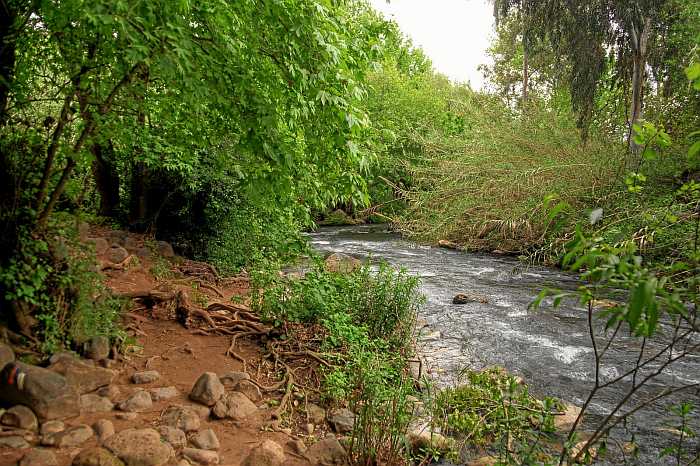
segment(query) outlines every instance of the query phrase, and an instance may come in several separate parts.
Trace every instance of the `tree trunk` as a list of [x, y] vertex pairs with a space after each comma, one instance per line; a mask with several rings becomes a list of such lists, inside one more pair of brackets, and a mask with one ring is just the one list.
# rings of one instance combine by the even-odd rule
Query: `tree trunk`
[[0, 2], [0, 34], [0, 126], [4, 126], [8, 119], [7, 108], [14, 71], [16, 56], [16, 37], [15, 24], [17, 20], [17, 11], [13, 10], [10, 3], [6, 2]]
[[119, 206], [119, 175], [113, 162], [114, 160], [113, 154], [114, 150], [110, 140], [106, 145], [99, 143], [92, 144], [91, 151], [95, 158], [92, 165], [92, 169], [96, 187], [100, 196], [100, 200], [99, 215], [106, 217], [115, 217]]
[[528, 100], [529, 74], [529, 56], [526, 44], [523, 38], [523, 68], [522, 91], [522, 98], [521, 102], [523, 109], [526, 105]]
[[639, 160], [641, 148], [634, 141], [634, 133], [633, 126], [642, 120], [643, 112], [643, 104], [647, 51], [647, 46], [651, 23], [650, 18], [644, 18], [642, 29], [638, 31], [633, 26], [631, 34], [633, 54], [632, 93], [629, 115], [629, 123], [630, 151], [632, 155], [631, 164], [637, 164]]
[[[139, 147], [135, 149], [135, 161], [132, 165], [129, 214], [129, 223], [131, 228], [137, 231], [145, 231], [149, 229], [150, 223], [150, 206], [148, 193], [149, 181], [149, 168], [140, 160], [143, 154], [143, 149]], [[145, 128], [146, 120], [146, 115], [144, 109], [145, 92], [148, 86], [149, 76], [149, 72], [147, 68], [138, 75], [143, 82], [144, 87], [143, 94], [135, 97], [140, 104], [140, 109], [137, 119], [138, 125]]]

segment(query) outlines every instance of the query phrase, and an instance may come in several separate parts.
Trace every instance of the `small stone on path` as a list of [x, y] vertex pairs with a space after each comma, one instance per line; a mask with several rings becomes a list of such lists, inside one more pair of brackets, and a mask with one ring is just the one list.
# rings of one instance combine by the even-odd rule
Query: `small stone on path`
[[115, 428], [113, 424], [110, 420], [104, 419], [100, 419], [93, 424], [93, 429], [98, 438], [101, 443], [110, 437], [115, 434]]
[[197, 463], [201, 465], [218, 465], [220, 460], [218, 453], [213, 451], [199, 449], [193, 448], [184, 448], [182, 452], [184, 457], [189, 460], [193, 462]]
[[341, 408], [330, 413], [329, 422], [335, 431], [339, 433], [347, 433], [352, 431], [354, 426], [355, 418], [354, 413], [346, 408]]
[[252, 450], [243, 462], [241, 466], [280, 466], [283, 464], [285, 457], [283, 448], [278, 444], [271, 440], [266, 440]]
[[231, 392], [224, 395], [216, 404], [212, 410], [213, 417], [220, 419], [229, 418], [236, 420], [243, 420], [257, 411], [257, 407], [243, 394], [239, 392]]
[[44, 435], [56, 433], [65, 430], [65, 425], [62, 421], [58, 421], [54, 420], [55, 421], [47, 421], [42, 424], [40, 430], [40, 434]]
[[136, 372], [132, 375], [132, 382], [135, 384], [146, 384], [151, 383], [157, 381], [160, 377], [160, 372], [153, 370], [144, 371]]
[[335, 466], [345, 465], [347, 455], [343, 447], [335, 437], [328, 437], [311, 446], [307, 451], [305, 456], [310, 460], [312, 465]]
[[33, 431], [37, 431], [38, 427], [38, 421], [36, 416], [30, 408], [22, 405], [17, 405], [10, 408], [1, 416], [0, 421], [3, 425]]
[[147, 410], [152, 407], [152, 400], [150, 395], [147, 391], [139, 390], [135, 392], [119, 405], [119, 410], [127, 412], [142, 412]]
[[61, 448], [79, 446], [93, 437], [94, 433], [90, 426], [82, 424], [70, 427], [69, 427], [63, 431], [45, 436], [41, 440], [42, 445], [53, 446]]
[[109, 412], [114, 409], [114, 405], [110, 399], [93, 393], [89, 394], [81, 395], [80, 401], [81, 405], [81, 410], [88, 413], [96, 413]]
[[216, 374], [212, 372], [204, 372], [195, 383], [190, 394], [190, 398], [207, 406], [213, 406], [223, 395], [226, 390]]
[[54, 453], [48, 449], [38, 448], [33, 448], [26, 453], [19, 463], [19, 466], [58, 466], [58, 462]]
[[23, 448], [27, 448], [31, 445], [21, 436], [9, 436], [7, 437], [0, 437], [0, 448], [4, 447], [9, 448], [19, 449]]
[[199, 429], [201, 422], [200, 418], [197, 412], [189, 407], [179, 406], [169, 406], [162, 416], [161, 420], [162, 424], [168, 426], [183, 430], [183, 431], [188, 432], [195, 431]]
[[105, 441], [104, 447], [109, 450], [125, 462], [127, 466], [158, 466], [166, 464], [170, 459], [174, 457], [174, 451], [170, 444], [161, 441], [161, 436], [156, 430], [148, 428], [146, 429], [126, 429], [114, 435]]
[[158, 401], [167, 400], [178, 396], [179, 392], [176, 387], [172, 386], [164, 387], [150, 389], [149, 392], [151, 395], [153, 402]]
[[172, 446], [177, 449], [183, 448], [187, 446], [187, 438], [185, 433], [180, 429], [174, 427], [168, 426], [161, 426], [157, 429], [163, 440], [167, 442]]
[[121, 420], [134, 420], [138, 418], [138, 414], [134, 412], [120, 412], [122, 413], [117, 413], [115, 414], [115, 418]]
[[122, 461], [109, 451], [107, 449], [99, 447], [92, 447], [82, 451], [73, 459], [72, 466], [125, 466], [123, 461]]
[[212, 429], [206, 429], [197, 433], [190, 439], [192, 444], [197, 448], [205, 450], [218, 450], [220, 447], [220, 443], [216, 435]]

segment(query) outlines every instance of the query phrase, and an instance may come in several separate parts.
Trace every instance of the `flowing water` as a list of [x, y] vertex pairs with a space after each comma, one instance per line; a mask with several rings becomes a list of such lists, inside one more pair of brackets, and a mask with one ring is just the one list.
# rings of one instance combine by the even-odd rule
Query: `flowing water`
[[[404, 267], [411, 273], [420, 277], [427, 301], [419, 313], [420, 330], [419, 349], [431, 377], [441, 386], [456, 383], [461, 368], [480, 369], [496, 365], [522, 377], [537, 396], [553, 396], [578, 406], [583, 404], [593, 381], [593, 352], [589, 336], [586, 310], [573, 302], [568, 302], [556, 309], [544, 305], [540, 310], [529, 310], [528, 305], [544, 286], [573, 291], [579, 283], [575, 277], [551, 268], [527, 266], [512, 258], [482, 254], [470, 254], [412, 243], [378, 226], [326, 227], [308, 235], [314, 248], [322, 252], [340, 252], [363, 258], [371, 256]], [[633, 435], [644, 446], [637, 460], [626, 459], [627, 464], [676, 464], [669, 459], [659, 459], [658, 454], [663, 447], [673, 444], [674, 440], [667, 409], [669, 404], [691, 399], [700, 412], [700, 394], [695, 390], [655, 404], [634, 418], [634, 422], [613, 432], [613, 437], [623, 443]], [[675, 364], [640, 393], [638, 400], [668, 386], [700, 382], [700, 356], [696, 353]], [[622, 336], [611, 347], [602, 365], [601, 378], [608, 380], [624, 373], [636, 359], [640, 344], [638, 340]], [[593, 400], [585, 428], [591, 428], [616, 405], [630, 385], [608, 388]], [[486, 303], [475, 302], [464, 305], [453, 305], [452, 297], [464, 292], [485, 298]], [[623, 455], [611, 453], [603, 464], [624, 464]], [[686, 443], [694, 457], [699, 451], [696, 439]], [[693, 419], [693, 427], [700, 431], [697, 413]], [[654, 344], [647, 344], [647, 352], [655, 349]]]

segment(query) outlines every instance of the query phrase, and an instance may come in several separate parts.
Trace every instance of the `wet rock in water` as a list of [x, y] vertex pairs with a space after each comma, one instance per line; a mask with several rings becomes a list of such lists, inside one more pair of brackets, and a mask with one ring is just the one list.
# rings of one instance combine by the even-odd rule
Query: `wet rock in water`
[[488, 303], [488, 298], [479, 295], [463, 293], [458, 293], [460, 294], [455, 295], [452, 301], [453, 304], [457, 304], [459, 305], [466, 304], [474, 302], [477, 303], [481, 303], [485, 304]]
[[135, 384], [146, 384], [151, 383], [157, 381], [160, 377], [160, 372], [153, 370], [144, 371], [136, 372], [132, 375], [132, 382]]
[[171, 244], [165, 241], [156, 241], [156, 247], [157, 253], [161, 256], [166, 258], [170, 258], [175, 256], [175, 254]]
[[6, 426], [14, 427], [31, 431], [38, 431], [38, 421], [36, 416], [32, 410], [25, 406], [21, 405], [16, 405], [5, 411], [0, 418], [0, 423]]
[[80, 400], [81, 410], [88, 413], [109, 412], [113, 410], [114, 406], [112, 402], [109, 398], [100, 396], [97, 394], [92, 393], [90, 394], [81, 395]]
[[40, 435], [46, 435], [56, 433], [65, 430], [65, 424], [61, 421], [47, 421], [42, 424], [40, 428]]
[[188, 432], [199, 430], [201, 422], [200, 417], [196, 411], [188, 407], [178, 406], [170, 406], [165, 411], [161, 419], [162, 424], [168, 426], [183, 430], [183, 431]]
[[107, 449], [100, 447], [92, 447], [82, 451], [73, 459], [72, 466], [125, 466], [124, 462], [119, 459]]
[[444, 248], [449, 249], [458, 250], [460, 249], [458, 244], [454, 242], [447, 240], [438, 240], [438, 246]]
[[85, 243], [91, 244], [94, 248], [96, 255], [101, 255], [105, 253], [109, 247], [109, 242], [104, 238], [99, 237], [95, 238], [88, 238]]
[[97, 390], [96, 394], [102, 397], [105, 397], [109, 399], [113, 402], [119, 398], [121, 394], [121, 390], [117, 386], [109, 385], [110, 386], [103, 387]]
[[113, 424], [110, 420], [104, 419], [100, 419], [94, 423], [92, 428], [101, 443], [110, 437], [115, 434], [115, 428]]
[[307, 415], [310, 421], [316, 424], [321, 424], [325, 422], [326, 416], [326, 410], [317, 405], [313, 403], [309, 403], [306, 408]]
[[168, 426], [161, 426], [157, 429], [161, 437], [161, 438], [172, 446], [177, 449], [183, 448], [187, 446], [187, 438], [185, 432], [182, 430], [174, 427]]
[[0, 342], [0, 371], [8, 364], [15, 361], [15, 357], [14, 352], [10, 346]]
[[20, 404], [29, 407], [40, 420], [47, 420], [65, 418], [79, 415], [79, 397], [77, 391], [69, 384], [67, 379], [61, 375], [47, 369], [18, 362], [8, 363], [0, 373], [0, 401], [10, 404]]
[[75, 426], [69, 427], [63, 431], [57, 433], [44, 436], [41, 441], [41, 445], [54, 446], [61, 448], [78, 446], [91, 439], [94, 435], [94, 433], [90, 426], [82, 424]]
[[190, 440], [193, 446], [199, 449], [208, 450], [218, 450], [220, 447], [220, 443], [216, 435], [212, 429], [206, 429], [199, 432], [192, 436]]
[[182, 452], [184, 457], [192, 462], [203, 465], [218, 465], [220, 460], [218, 453], [213, 451], [193, 448], [184, 448]]
[[307, 451], [305, 455], [310, 461], [313, 466], [342, 466], [346, 465], [347, 454], [341, 444], [335, 437], [328, 437], [311, 446]]
[[150, 394], [146, 391], [142, 390], [138, 390], [131, 395], [126, 400], [119, 404], [119, 410], [127, 412], [142, 412], [147, 410], [152, 407], [152, 400]]
[[48, 449], [40, 448], [33, 448], [25, 454], [19, 463], [19, 466], [58, 466], [58, 462], [54, 453]]
[[557, 430], [564, 433], [568, 433], [581, 412], [581, 408], [577, 406], [569, 404], [565, 404], [563, 414], [554, 416], [554, 425]]
[[52, 358], [52, 364], [47, 368], [50, 370], [64, 376], [69, 384], [75, 387], [80, 394], [90, 393], [100, 388], [111, 384], [117, 375], [114, 371], [100, 367], [97, 367], [81, 360], [67, 353], [63, 353]]
[[106, 259], [113, 263], [120, 263], [124, 261], [129, 256], [129, 252], [121, 246], [117, 245], [112, 245], [106, 252]]
[[283, 448], [275, 442], [271, 440], [265, 440], [259, 445], [252, 449], [252, 450], [243, 462], [241, 466], [279, 466], [283, 464], [285, 457]]
[[216, 418], [220, 419], [229, 418], [236, 420], [243, 420], [257, 411], [257, 407], [243, 394], [239, 392], [231, 392], [225, 394], [216, 404], [212, 410], [212, 415]]
[[158, 401], [167, 400], [178, 396], [179, 394], [178, 390], [173, 386], [169, 386], [167, 387], [163, 387], [150, 389], [149, 392], [153, 401]]
[[262, 394], [258, 386], [257, 386], [248, 380], [243, 380], [238, 383], [234, 390], [242, 393], [247, 396], [250, 400], [254, 402], [258, 402], [262, 400]]
[[158, 466], [166, 464], [175, 454], [174, 450], [168, 443], [162, 442], [160, 434], [154, 429], [147, 428], [145, 429], [126, 429], [114, 435], [105, 441], [104, 447], [110, 451], [126, 463], [127, 466]]
[[347, 433], [352, 431], [354, 426], [355, 418], [354, 413], [346, 408], [341, 408], [343, 409], [338, 409], [331, 412], [329, 418], [329, 422], [333, 428], [337, 433]]
[[223, 395], [226, 390], [216, 374], [212, 372], [204, 372], [195, 383], [190, 394], [190, 398], [207, 406], [212, 406], [216, 404]]
[[29, 448], [29, 443], [21, 436], [18, 435], [16, 436], [0, 437], [0, 448], [7, 448], [18, 449]]
[[85, 354], [87, 358], [97, 361], [108, 358], [109, 356], [111, 347], [109, 338], [105, 336], [96, 336], [89, 339], [85, 346]]
[[225, 389], [234, 390], [241, 381], [250, 379], [249, 373], [245, 372], [233, 371], [223, 375], [219, 378], [221, 383], [224, 385]]
[[333, 253], [324, 260], [324, 267], [328, 272], [341, 273], [351, 273], [361, 267], [361, 261], [358, 259], [349, 255], [341, 253]]

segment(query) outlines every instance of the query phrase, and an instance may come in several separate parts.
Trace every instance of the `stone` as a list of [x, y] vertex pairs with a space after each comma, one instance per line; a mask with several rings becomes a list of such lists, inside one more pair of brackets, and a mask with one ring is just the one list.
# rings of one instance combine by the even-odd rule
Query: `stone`
[[244, 394], [253, 402], [257, 402], [261, 401], [263, 397], [259, 387], [248, 380], [243, 380], [238, 383], [235, 390]]
[[65, 424], [61, 421], [47, 421], [42, 424], [40, 428], [40, 435], [46, 435], [56, 433], [65, 430]]
[[193, 448], [184, 448], [182, 452], [184, 457], [188, 460], [203, 465], [218, 465], [220, 460], [218, 453], [213, 451], [199, 449]]
[[358, 259], [349, 255], [341, 253], [333, 253], [324, 260], [324, 267], [328, 272], [348, 274], [353, 272], [361, 267], [361, 261]]
[[41, 445], [54, 446], [61, 448], [72, 447], [78, 446], [91, 439], [94, 435], [94, 431], [89, 426], [82, 424], [70, 427], [60, 432], [44, 436], [41, 441]]
[[110, 437], [115, 434], [115, 429], [114, 425], [110, 420], [104, 419], [100, 419], [94, 423], [92, 427], [99, 441], [103, 442]]
[[106, 259], [111, 262], [117, 264], [122, 262], [129, 257], [129, 253], [126, 249], [119, 245], [113, 244], [106, 252]]
[[187, 405], [187, 407], [193, 410], [199, 415], [200, 419], [204, 420], [208, 419], [211, 413], [211, 409], [209, 407], [197, 404], [195, 405]]
[[24, 405], [31, 409], [41, 421], [65, 418], [79, 415], [79, 397], [77, 391], [69, 384], [67, 379], [61, 375], [47, 369], [18, 362], [14, 362], [6, 365], [0, 373], [0, 401], [9, 404], [19, 404]]
[[58, 462], [54, 453], [48, 449], [38, 448], [33, 448], [27, 452], [19, 462], [19, 466], [58, 466]]
[[127, 232], [123, 230], [113, 230], [108, 233], [108, 239], [110, 240], [112, 244], [122, 245], [126, 242], [125, 241], [128, 236], [128, 232]]
[[220, 419], [229, 418], [236, 420], [243, 420], [257, 411], [257, 407], [243, 394], [239, 392], [231, 392], [224, 395], [216, 404], [212, 410], [212, 415], [216, 418]]
[[127, 236], [124, 241], [123, 247], [127, 249], [129, 251], [134, 251], [138, 249], [141, 245], [139, 241], [135, 238], [130, 236]]
[[329, 422], [333, 428], [337, 433], [347, 433], [352, 431], [354, 426], [355, 418], [354, 413], [346, 408], [341, 408], [331, 412], [329, 418]]
[[85, 242], [92, 245], [95, 251], [96, 255], [101, 255], [105, 253], [109, 247], [109, 242], [104, 238], [99, 237], [97, 238], [88, 238]]
[[285, 457], [283, 448], [275, 442], [271, 440], [265, 440], [259, 445], [253, 448], [241, 465], [242, 466], [279, 466], [283, 464]]
[[172, 247], [169, 242], [163, 241], [156, 241], [156, 250], [159, 255], [166, 258], [171, 258], [175, 256], [174, 251]]
[[80, 399], [81, 409], [84, 412], [90, 413], [109, 412], [113, 410], [114, 406], [112, 402], [109, 398], [100, 396], [97, 394], [89, 394], [81, 395]]
[[173, 386], [169, 386], [167, 387], [163, 387], [150, 389], [149, 392], [153, 401], [158, 401], [167, 400], [179, 396], [179, 391]]
[[220, 447], [220, 443], [216, 435], [212, 429], [206, 429], [199, 432], [192, 436], [190, 440], [193, 446], [199, 449], [208, 450], [218, 450]]
[[160, 373], [154, 370], [150, 370], [146, 371], [135, 372], [132, 376], [132, 382], [135, 384], [146, 384], [154, 382], [160, 378]]
[[458, 244], [448, 240], [438, 240], [438, 246], [443, 248], [450, 249], [458, 250], [460, 249]]
[[216, 374], [212, 372], [204, 372], [195, 383], [190, 394], [190, 399], [201, 403], [207, 406], [212, 406], [216, 404], [223, 395], [226, 390]]
[[431, 432], [429, 429], [420, 427], [411, 429], [407, 432], [406, 437], [413, 451], [424, 450], [429, 450], [448, 451], [455, 445], [453, 440], [435, 432]]
[[459, 293], [453, 297], [452, 303], [454, 304], [461, 305], [471, 303], [473, 302], [487, 304], [489, 299], [483, 296], [471, 294], [463, 293]]
[[197, 412], [189, 407], [177, 406], [169, 406], [163, 414], [161, 420], [162, 424], [168, 426], [180, 429], [186, 432], [197, 431], [200, 427], [201, 421]]
[[245, 372], [233, 371], [225, 374], [218, 378], [227, 390], [234, 390], [238, 385], [241, 381], [250, 379], [249, 373]]
[[158, 466], [166, 464], [175, 454], [171, 445], [161, 441], [161, 435], [154, 429], [147, 428], [145, 429], [126, 429], [114, 435], [105, 441], [104, 447], [118, 457], [128, 466]]
[[125, 466], [123, 461], [122, 461], [109, 451], [107, 449], [100, 447], [92, 447], [82, 451], [73, 459], [72, 466]]
[[135, 252], [136, 256], [141, 259], [150, 259], [151, 257], [151, 251], [149, 248], [145, 247], [139, 247]]
[[307, 447], [305, 443], [302, 439], [298, 439], [294, 440], [290, 440], [288, 443], [289, 447], [298, 454], [302, 455], [307, 451]]
[[15, 357], [14, 352], [10, 346], [4, 343], [0, 343], [0, 371], [8, 364], [15, 361]]
[[315, 425], [312, 423], [307, 423], [304, 425], [304, 429], [307, 435], [312, 435], [315, 429]]
[[307, 415], [310, 422], [317, 424], [324, 424], [326, 417], [326, 410], [317, 405], [313, 403], [308, 403], [306, 410]]
[[31, 431], [38, 431], [38, 421], [36, 416], [32, 410], [25, 406], [21, 405], [17, 405], [10, 408], [1, 415], [0, 421], [3, 425]]
[[115, 371], [95, 366], [86, 361], [82, 361], [74, 357], [64, 354], [56, 358], [52, 357], [52, 364], [47, 368], [50, 370], [64, 376], [69, 384], [75, 387], [78, 392], [82, 394], [93, 392], [100, 388], [111, 384], [117, 374]]
[[120, 412], [122, 413], [117, 413], [115, 414], [115, 418], [121, 420], [134, 420], [138, 418], [138, 414], [134, 412]]
[[570, 404], [565, 404], [563, 414], [554, 416], [554, 425], [557, 430], [564, 433], [568, 433], [581, 412], [581, 408], [577, 406]]
[[186, 435], [184, 431], [180, 429], [168, 426], [159, 426], [157, 430], [161, 436], [162, 439], [167, 442], [173, 447], [177, 449], [183, 448], [187, 446], [187, 439]]
[[110, 341], [107, 336], [94, 336], [87, 341], [84, 346], [85, 348], [85, 354], [87, 358], [97, 361], [108, 358], [111, 350]]
[[18, 435], [16, 436], [0, 437], [0, 448], [7, 448], [18, 449], [29, 448], [29, 443], [21, 436]]
[[311, 446], [307, 451], [305, 456], [307, 457], [313, 466], [342, 466], [346, 465], [347, 454], [338, 440], [333, 437], [328, 437]]
[[152, 400], [150, 394], [146, 391], [142, 390], [138, 390], [121, 403], [119, 405], [119, 410], [127, 412], [142, 412], [152, 408]]
[[105, 397], [109, 399], [114, 402], [119, 398], [121, 394], [121, 390], [117, 386], [113, 385], [108, 385], [110, 386], [103, 387], [97, 390], [96, 394], [102, 397]]

